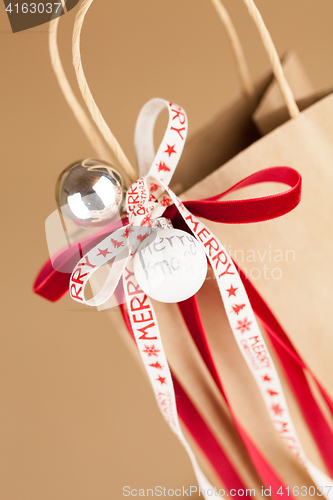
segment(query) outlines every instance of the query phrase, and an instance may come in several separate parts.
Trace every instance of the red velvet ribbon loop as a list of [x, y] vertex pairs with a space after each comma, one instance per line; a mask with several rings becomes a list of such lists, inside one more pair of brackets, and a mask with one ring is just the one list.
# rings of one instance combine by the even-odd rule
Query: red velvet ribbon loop
[[[187, 209], [191, 211], [194, 215], [202, 217], [215, 222], [234, 224], [261, 222], [279, 217], [291, 211], [299, 204], [301, 197], [301, 176], [297, 171], [289, 167], [273, 167], [258, 172], [244, 179], [226, 191], [218, 195], [205, 199], [194, 201], [189, 201], [184, 203]], [[290, 186], [290, 189], [281, 193], [263, 197], [241, 200], [217, 201], [221, 198], [232, 192], [245, 187], [264, 182], [269, 182], [282, 183]]]

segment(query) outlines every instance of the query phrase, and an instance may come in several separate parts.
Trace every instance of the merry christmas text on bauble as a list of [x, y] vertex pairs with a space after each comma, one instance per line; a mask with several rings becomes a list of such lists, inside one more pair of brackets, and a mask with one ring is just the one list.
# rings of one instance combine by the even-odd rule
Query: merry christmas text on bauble
[[163, 229], [153, 233], [144, 240], [138, 249], [134, 259], [134, 270], [137, 281], [144, 292], [149, 296], [158, 301], [168, 303], [180, 302], [187, 299], [195, 294], [201, 287], [205, 280], [207, 272], [207, 262], [205, 253], [200, 244], [194, 237], [186, 232], [173, 228], [171, 229]]

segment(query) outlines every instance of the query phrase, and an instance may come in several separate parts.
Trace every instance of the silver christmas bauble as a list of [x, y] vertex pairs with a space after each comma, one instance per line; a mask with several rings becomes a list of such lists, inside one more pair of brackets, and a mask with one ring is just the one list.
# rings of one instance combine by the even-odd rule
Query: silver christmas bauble
[[123, 205], [125, 197], [126, 188], [124, 179], [114, 167], [107, 163], [99, 160], [86, 159], [75, 163], [66, 168], [60, 175], [57, 182], [56, 191], [56, 197], [58, 206], [64, 214], [81, 225], [88, 226], [100, 226], [108, 223], [117, 214], [121, 215]]

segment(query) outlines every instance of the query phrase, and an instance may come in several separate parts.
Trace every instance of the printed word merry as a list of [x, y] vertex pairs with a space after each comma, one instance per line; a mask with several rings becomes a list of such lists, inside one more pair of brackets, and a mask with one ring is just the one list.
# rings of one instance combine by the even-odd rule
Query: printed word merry
[[208, 255], [213, 267], [218, 274], [218, 278], [228, 275], [233, 275], [235, 274], [232, 268], [233, 268], [231, 260], [218, 241], [212, 234], [205, 226], [200, 229], [201, 225], [199, 221], [194, 221], [192, 215], [190, 215], [186, 218], [187, 224], [191, 223], [192, 225], [191, 230], [196, 234], [198, 238], [204, 245], [207, 256]]
[[135, 329], [142, 334], [139, 338], [139, 340], [154, 340], [158, 338], [154, 335], [153, 331], [156, 326], [152, 310], [147, 300], [147, 295], [145, 294], [137, 283], [134, 273], [130, 271], [125, 267], [125, 280], [126, 292], [129, 300], [128, 303], [128, 310], [131, 320], [135, 324], [139, 324], [140, 328]]

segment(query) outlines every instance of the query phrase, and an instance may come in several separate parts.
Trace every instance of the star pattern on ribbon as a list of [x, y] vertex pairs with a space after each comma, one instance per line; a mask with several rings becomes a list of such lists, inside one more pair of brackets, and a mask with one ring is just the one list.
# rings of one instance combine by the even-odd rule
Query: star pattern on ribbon
[[233, 285], [230, 285], [230, 288], [225, 291], [227, 291], [229, 295], [228, 295], [229, 297], [234, 296], [236, 296], [236, 290], [239, 288], [234, 288]]
[[107, 254], [111, 254], [111, 252], [109, 252], [107, 248], [103, 250], [98, 248], [99, 252], [97, 255], [97, 256], [102, 255], [104, 257], [108, 256], [107, 255]]
[[172, 146], [167, 145], [167, 149], [163, 152], [166, 153], [167, 153], [169, 157], [174, 153], [176, 153], [175, 149], [173, 148], [175, 148], [175, 144]]
[[166, 381], [166, 377], [162, 377], [160, 376], [156, 379], [159, 383], [160, 382], [161, 385], [166, 384], [167, 384]]
[[284, 409], [280, 407], [280, 404], [278, 403], [273, 405], [272, 404], [271, 408], [275, 415], [282, 415], [284, 413]]

